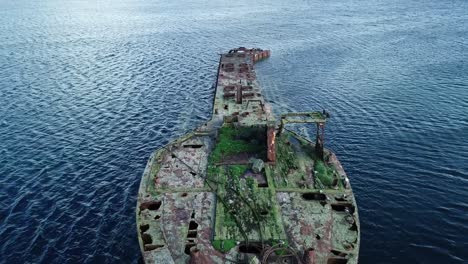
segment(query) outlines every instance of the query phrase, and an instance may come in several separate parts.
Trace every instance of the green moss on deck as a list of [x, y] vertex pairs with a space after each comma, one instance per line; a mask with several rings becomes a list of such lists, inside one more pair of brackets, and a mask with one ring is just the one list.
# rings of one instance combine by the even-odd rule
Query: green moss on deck
[[315, 167], [314, 165], [316, 179], [318, 179], [323, 186], [326, 187], [331, 187], [333, 182], [335, 170], [332, 168], [326, 165], [323, 161], [319, 160], [315, 160]]
[[276, 147], [276, 151], [277, 157], [275, 166], [272, 166], [272, 171], [275, 182], [275, 187], [287, 187], [293, 185], [293, 187], [297, 187], [294, 182], [297, 180], [304, 178], [304, 176], [301, 170], [298, 170], [300, 166], [299, 159], [291, 145], [288, 140], [289, 135], [285, 133], [277, 138]]
[[243, 153], [264, 153], [266, 148], [265, 144], [255, 144], [247, 140], [251, 138], [255, 139], [259, 129], [260, 128], [252, 127], [235, 128], [231, 126], [224, 126], [219, 130], [218, 141], [216, 145], [210, 156], [210, 161], [214, 163], [218, 163], [222, 161], [224, 157], [238, 154]]
[[254, 156], [264, 158], [266, 153], [266, 129], [261, 127], [244, 127], [236, 128], [232, 126], [224, 126], [219, 130], [217, 142], [208, 160], [208, 179], [211, 185], [215, 185], [218, 198], [216, 212], [215, 235], [212, 245], [219, 251], [226, 252], [235, 247], [237, 241], [242, 242], [247, 238], [251, 242], [287, 240], [284, 229], [273, 185], [269, 185], [269, 188], [259, 188], [257, 180], [250, 175], [251, 164], [229, 164], [237, 161], [246, 162], [247, 158]]
[[[298, 191], [305, 189], [325, 189], [342, 188], [341, 182], [337, 181], [337, 172], [333, 165], [327, 163], [319, 159], [315, 154], [315, 148], [312, 142], [306, 141], [299, 136], [285, 131], [281, 136], [277, 138], [276, 148], [277, 152], [277, 160], [275, 165], [271, 167], [272, 178], [274, 179], [275, 187], [280, 188], [294, 189]], [[334, 182], [339, 185], [333, 186]]]
[[[242, 232], [247, 234], [249, 241], [255, 242], [275, 240], [285, 240], [286, 236], [283, 227], [280, 213], [280, 209], [276, 199], [276, 194], [273, 187], [265, 188], [258, 188], [257, 180], [244, 174], [249, 170], [249, 165], [221, 165], [220, 175], [217, 177], [226, 181], [219, 182], [217, 194], [219, 198], [216, 213], [215, 236], [213, 244], [219, 251], [228, 250], [226, 244], [230, 245], [228, 241], [245, 241]], [[220, 244], [224, 240], [224, 249], [221, 250]]]
[[227, 168], [229, 168], [229, 174], [234, 177], [240, 178], [241, 176], [245, 174], [246, 170], [250, 167], [247, 165], [231, 165]]
[[280, 171], [284, 173], [285, 175], [288, 173], [289, 169], [297, 169], [298, 165], [298, 161], [294, 151], [290, 144], [288, 144], [288, 141], [287, 136], [281, 136], [278, 140], [276, 145], [277, 155], [277, 162], [278, 162], [277, 166], [279, 167]]
[[237, 245], [235, 240], [231, 239], [227, 239], [229, 240], [214, 240], [212, 244], [215, 249], [223, 253], [226, 253]]

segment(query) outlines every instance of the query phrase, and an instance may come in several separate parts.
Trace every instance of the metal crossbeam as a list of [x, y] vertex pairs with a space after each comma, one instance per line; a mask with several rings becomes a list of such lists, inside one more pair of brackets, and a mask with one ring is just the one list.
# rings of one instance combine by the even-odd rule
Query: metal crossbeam
[[328, 114], [324, 109], [322, 112], [307, 112], [289, 113], [281, 115], [281, 121], [278, 133], [278, 137], [282, 133], [285, 125], [289, 123], [315, 123], [317, 127], [316, 130], [316, 137], [315, 150], [317, 157], [322, 160], [324, 159], [324, 139], [325, 133], [324, 128], [326, 120], [329, 116], [329, 112]]

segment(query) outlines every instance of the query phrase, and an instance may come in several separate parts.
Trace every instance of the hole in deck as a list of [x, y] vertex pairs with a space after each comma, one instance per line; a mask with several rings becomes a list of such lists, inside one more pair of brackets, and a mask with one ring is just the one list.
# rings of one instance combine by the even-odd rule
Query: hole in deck
[[237, 215], [237, 212], [235, 210], [231, 210], [228, 212], [232, 215]]
[[145, 251], [149, 251], [164, 247], [164, 245], [145, 245], [144, 248]]
[[347, 253], [336, 250], [331, 250], [331, 253], [336, 256], [341, 257], [346, 257], [347, 255]]
[[189, 230], [196, 230], [198, 227], [198, 223], [196, 223], [196, 222], [192, 220], [191, 222], [190, 220], [189, 226]]
[[160, 207], [162, 203], [161, 201], [148, 201], [150, 202], [145, 202], [140, 204], [140, 210], [146, 210], [144, 209], [153, 210], [159, 210]]
[[192, 148], [197, 149], [203, 147], [203, 145], [201, 144], [186, 144], [188, 145], [183, 145], [184, 148]]
[[187, 236], [187, 238], [196, 238], [197, 236], [197, 231], [195, 230], [189, 230]]
[[191, 249], [193, 247], [197, 245], [194, 243], [187, 243], [185, 246], [185, 248], [184, 253], [188, 255], [190, 255]]
[[325, 201], [326, 199], [326, 195], [321, 193], [304, 193], [302, 196], [302, 197], [304, 200], [313, 201]]
[[347, 213], [353, 214], [355, 211], [355, 207], [351, 204], [331, 204], [332, 210], [340, 212], [349, 212]]
[[327, 264], [345, 264], [347, 263], [347, 259], [341, 258], [329, 258], [327, 262]]
[[242, 253], [259, 254], [261, 253], [261, 245], [256, 243], [250, 243], [247, 245], [244, 244], [239, 246], [239, 252]]
[[144, 233], [141, 236], [142, 240], [144, 245], [151, 244], [152, 244], [152, 239], [151, 235]]
[[149, 228], [149, 224], [144, 224], [146, 225], [140, 225], [140, 229], [141, 233], [142, 233], [146, 232]]
[[224, 88], [224, 92], [227, 92], [235, 90], [235, 86], [231, 85], [226, 86]]

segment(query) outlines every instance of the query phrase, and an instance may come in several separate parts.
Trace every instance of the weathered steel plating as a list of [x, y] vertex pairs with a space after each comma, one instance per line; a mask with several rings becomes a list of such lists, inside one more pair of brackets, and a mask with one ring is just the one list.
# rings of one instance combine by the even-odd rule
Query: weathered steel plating
[[[278, 125], [269, 106], [264, 100], [252, 64], [270, 56], [270, 51], [240, 47], [221, 55], [219, 65], [213, 107], [213, 116], [210, 121], [156, 151], [150, 158], [141, 181], [136, 211], [139, 243], [145, 263], [357, 263], [359, 248], [359, 221], [355, 199], [347, 176], [335, 155], [324, 147], [324, 125], [329, 113], [323, 112], [293, 113], [282, 115]], [[310, 141], [285, 127], [290, 123], [315, 123], [317, 127], [316, 141]]]

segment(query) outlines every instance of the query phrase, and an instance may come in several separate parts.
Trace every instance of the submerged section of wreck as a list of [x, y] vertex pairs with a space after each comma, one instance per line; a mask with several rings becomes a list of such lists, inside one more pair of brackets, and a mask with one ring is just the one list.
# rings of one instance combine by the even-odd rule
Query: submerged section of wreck
[[[253, 67], [254, 63], [270, 56], [269, 50], [237, 48], [221, 55], [218, 72], [212, 119], [202, 126], [156, 151], [150, 158], [141, 181], [136, 212], [139, 241], [145, 263], [326, 263], [330, 264], [357, 263], [360, 238], [359, 220], [354, 196], [347, 176], [335, 155], [324, 147], [324, 127], [329, 114], [325, 112], [286, 113], [276, 120], [261, 93]], [[288, 123], [311, 123], [316, 125], [316, 138], [312, 141], [287, 128]]]

